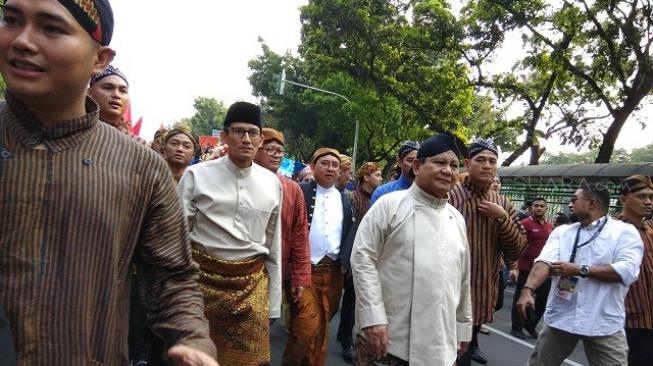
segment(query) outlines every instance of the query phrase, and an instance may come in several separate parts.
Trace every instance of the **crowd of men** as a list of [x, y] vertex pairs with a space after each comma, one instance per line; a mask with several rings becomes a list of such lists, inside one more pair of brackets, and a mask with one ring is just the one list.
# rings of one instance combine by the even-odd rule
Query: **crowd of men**
[[612, 198], [607, 184], [582, 182], [569, 204], [573, 224], [558, 217], [554, 226], [547, 221], [547, 199], [534, 197], [524, 218], [495, 183], [499, 150], [491, 140], [475, 139], [467, 147], [448, 134], [438, 134], [420, 143], [409, 140], [398, 149], [397, 178], [382, 185], [382, 166], [369, 161], [355, 171], [350, 158], [331, 147], [317, 147], [306, 170], [295, 181], [277, 174], [286, 151], [284, 133], [264, 125], [258, 105], [237, 101], [228, 109], [221, 134], [226, 156], [191, 165], [199, 144], [191, 131], [181, 125], [158, 135], [151, 146], [130, 131], [122, 116], [129, 102], [129, 79], [110, 63], [116, 53], [109, 47], [114, 20], [108, 0], [5, 0], [0, 25], [0, 71], [8, 87], [0, 108], [0, 365], [131, 365], [254, 366], [270, 364], [270, 327], [286, 308], [287, 339], [282, 365], [325, 365], [330, 321], [340, 310], [339, 339], [344, 360], [361, 366], [384, 365], [445, 366], [487, 363], [477, 337], [502, 303], [501, 268], [507, 268], [516, 284], [512, 315], [512, 336], [538, 338], [527, 365], [559, 366], [582, 339], [590, 365], [650, 365], [653, 359], [653, 188], [650, 177], [632, 176], [622, 182], [618, 199], [624, 210], [615, 218], [607, 215]]

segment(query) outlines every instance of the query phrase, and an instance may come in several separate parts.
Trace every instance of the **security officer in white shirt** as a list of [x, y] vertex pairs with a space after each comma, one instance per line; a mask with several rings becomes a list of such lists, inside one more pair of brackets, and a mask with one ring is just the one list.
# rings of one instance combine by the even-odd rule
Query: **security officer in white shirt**
[[559, 366], [574, 349], [578, 341], [582, 339], [590, 366], [605, 365], [626, 365], [628, 349], [623, 329], [625, 321], [625, 311], [624, 300], [629, 286], [637, 280], [643, 253], [643, 244], [637, 229], [632, 225], [608, 217], [610, 192], [604, 183], [583, 183], [572, 199], [570, 206], [573, 215], [578, 222], [556, 228], [551, 234], [535, 264], [521, 292], [517, 306], [520, 314], [525, 320], [534, 306], [534, 290], [551, 275], [553, 279], [544, 318], [544, 325], [532, 354], [528, 361], [527, 366]]

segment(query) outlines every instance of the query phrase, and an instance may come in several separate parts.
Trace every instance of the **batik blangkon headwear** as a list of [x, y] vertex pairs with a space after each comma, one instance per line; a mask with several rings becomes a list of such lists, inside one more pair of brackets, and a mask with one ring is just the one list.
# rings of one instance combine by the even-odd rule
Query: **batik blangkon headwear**
[[103, 46], [108, 46], [111, 40], [114, 26], [113, 12], [108, 0], [58, 0], [73, 16], [77, 21], [91, 36], [95, 40]]
[[129, 83], [125, 74], [119, 69], [111, 65], [109, 65], [104, 71], [100, 73], [95, 75], [91, 78], [90, 85], [91, 86], [92, 86], [99, 81], [107, 77], [114, 75], [119, 77], [124, 80], [129, 87]]
[[496, 145], [491, 138], [485, 139], [478, 138], [473, 140], [471, 144], [469, 145], [468, 150], [468, 158], [472, 158], [477, 155], [483, 151], [487, 150], [494, 154], [494, 155], [498, 157], [498, 149]]
[[340, 163], [341, 161], [341, 155], [338, 150], [330, 148], [323, 147], [316, 150], [313, 155], [311, 162], [314, 164], [322, 157], [329, 155], [333, 156], [337, 158]]
[[634, 175], [627, 178], [622, 182], [620, 191], [620, 195], [626, 195], [640, 191], [640, 190], [648, 188], [653, 189], [653, 183], [650, 177], [642, 175]]
[[181, 134], [186, 135], [192, 142], [195, 148], [197, 148], [198, 144], [196, 139], [192, 133], [192, 131], [188, 128], [184, 126], [176, 126], [165, 134], [164, 141], [165, 144], [167, 144], [170, 138], [171, 138], [176, 135]]
[[400, 146], [398, 155], [399, 159], [403, 159], [407, 154], [420, 148], [420, 144], [417, 142], [409, 140], [407, 140]]

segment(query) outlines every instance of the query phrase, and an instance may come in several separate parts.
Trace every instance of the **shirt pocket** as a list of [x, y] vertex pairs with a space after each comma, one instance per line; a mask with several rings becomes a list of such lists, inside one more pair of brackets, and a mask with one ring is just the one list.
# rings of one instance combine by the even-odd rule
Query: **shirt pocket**
[[252, 242], [261, 244], [265, 243], [266, 239], [266, 230], [268, 226], [268, 223], [272, 214], [272, 211], [249, 207], [246, 211], [246, 215], [244, 218], [246, 223], [247, 233], [249, 238]]

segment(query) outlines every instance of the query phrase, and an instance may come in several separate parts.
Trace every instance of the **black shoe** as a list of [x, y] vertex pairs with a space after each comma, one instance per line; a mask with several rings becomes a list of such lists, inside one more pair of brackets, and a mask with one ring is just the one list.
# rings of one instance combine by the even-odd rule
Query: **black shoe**
[[525, 339], [525, 335], [522, 330], [511, 329], [510, 334], [516, 338], [523, 340]]
[[342, 355], [343, 360], [348, 363], [353, 365], [354, 350], [355, 349], [351, 346], [343, 346]]
[[476, 362], [482, 364], [487, 364], [488, 362], [486, 356], [482, 353], [478, 347], [477, 347], [472, 350], [471, 355], [471, 359]]
[[539, 334], [538, 333], [535, 328], [533, 328], [529, 327], [525, 328], [528, 333], [532, 338], [537, 339]]

